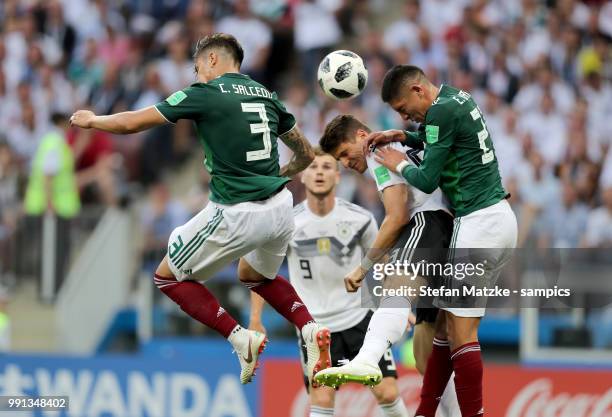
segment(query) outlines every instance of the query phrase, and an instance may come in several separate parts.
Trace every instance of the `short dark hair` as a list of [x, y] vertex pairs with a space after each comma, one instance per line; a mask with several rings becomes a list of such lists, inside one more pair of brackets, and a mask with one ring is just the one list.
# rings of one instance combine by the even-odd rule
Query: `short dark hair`
[[315, 156], [322, 156], [329, 155], [329, 153], [322, 150], [320, 146], [314, 146], [313, 149]]
[[327, 124], [324, 133], [319, 142], [320, 147], [323, 152], [331, 154], [338, 148], [340, 144], [347, 142], [353, 142], [355, 133], [358, 129], [362, 129], [368, 132], [372, 131], [367, 126], [352, 115], [339, 115]]
[[[331, 156], [333, 159], [333, 155], [329, 154], [331, 153], [326, 152], [318, 145], [313, 148], [315, 156], [315, 157], [322, 156]], [[339, 169], [339, 165], [340, 164], [336, 163], [336, 169]]]
[[385, 74], [381, 91], [381, 97], [384, 103], [388, 103], [396, 98], [401, 93], [401, 88], [406, 81], [413, 79], [426, 78], [423, 70], [416, 66], [408, 65], [397, 65], [393, 67]]
[[214, 48], [222, 49], [230, 55], [239, 66], [241, 65], [244, 57], [244, 52], [242, 47], [235, 37], [229, 34], [221, 33], [213, 33], [215, 34], [208, 35], [202, 38], [197, 42], [193, 56], [194, 59], [197, 59], [199, 55], [209, 49]]

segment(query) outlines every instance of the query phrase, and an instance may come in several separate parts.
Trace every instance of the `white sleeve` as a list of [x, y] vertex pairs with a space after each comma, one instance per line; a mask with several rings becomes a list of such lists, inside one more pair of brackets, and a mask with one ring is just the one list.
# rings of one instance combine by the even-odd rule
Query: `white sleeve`
[[[387, 187], [398, 184], [407, 184], [406, 180], [395, 172], [388, 169], [384, 166], [376, 162], [372, 153], [367, 158], [368, 170], [374, 179], [375, 179], [378, 191], [382, 192]], [[398, 143], [391, 143], [393, 144], [386, 145], [403, 152], [406, 150]]]

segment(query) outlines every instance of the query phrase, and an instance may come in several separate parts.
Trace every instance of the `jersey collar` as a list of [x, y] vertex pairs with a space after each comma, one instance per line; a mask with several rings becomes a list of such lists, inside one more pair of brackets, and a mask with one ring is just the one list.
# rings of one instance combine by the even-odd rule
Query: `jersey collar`
[[436, 97], [432, 103], [432, 105], [436, 104], [439, 99], [443, 89], [445, 86], [446, 85], [442, 83], [439, 87], [437, 96]]
[[225, 77], [242, 78], [250, 78], [248, 75], [240, 73], [232, 72], [228, 72], [216, 77], [219, 78]]
[[[443, 89], [445, 86], [445, 84], [441, 83], [438, 89], [438, 93], [435, 99], [433, 100], [432, 105], [432, 106], [436, 104], [439, 99]], [[419, 129], [423, 126], [427, 125], [426, 124], [426, 121], [425, 121], [419, 125]], [[427, 112], [428, 113], [431, 106], [430, 107], [425, 114], [425, 120], [426, 120], [427, 116]]]
[[325, 215], [321, 216], [313, 212], [310, 208], [307, 199], [304, 203], [305, 208], [308, 213], [315, 218], [321, 220], [329, 218], [336, 210], [338, 206], [338, 200], [337, 196], [334, 200], [334, 205], [332, 209]]

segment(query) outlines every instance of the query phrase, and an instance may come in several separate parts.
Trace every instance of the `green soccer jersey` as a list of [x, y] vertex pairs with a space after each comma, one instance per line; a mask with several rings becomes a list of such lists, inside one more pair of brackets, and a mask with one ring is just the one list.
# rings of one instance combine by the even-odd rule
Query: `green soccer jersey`
[[266, 199], [290, 179], [279, 176], [279, 162], [277, 146], [278, 137], [292, 129], [296, 123], [295, 119], [285, 108], [277, 98], [276, 93], [272, 93], [246, 75], [235, 73], [227, 73], [207, 83], [196, 83], [173, 94], [155, 106], [168, 121], [174, 123], [179, 119], [189, 119], [194, 121], [199, 140], [204, 149], [205, 157], [204, 164], [211, 175], [210, 200], [223, 204], [234, 204], [242, 202]]
[[507, 196], [502, 184], [493, 144], [483, 116], [471, 95], [463, 91], [443, 84], [437, 97], [427, 112], [425, 122], [421, 125], [417, 134], [407, 134], [407, 142], [421, 141], [426, 143], [422, 164], [418, 167], [411, 165], [403, 169], [402, 174], [410, 184], [427, 193], [432, 193], [438, 185], [448, 198], [456, 216], [463, 216], [496, 203]]

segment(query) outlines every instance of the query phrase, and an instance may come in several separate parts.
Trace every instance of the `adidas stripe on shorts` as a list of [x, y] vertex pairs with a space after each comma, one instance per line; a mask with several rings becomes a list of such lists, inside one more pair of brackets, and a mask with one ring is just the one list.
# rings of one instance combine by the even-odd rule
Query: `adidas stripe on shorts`
[[275, 277], [285, 256], [288, 244], [293, 234], [294, 226], [292, 210], [293, 206], [292, 194], [285, 188], [266, 200], [227, 205], [219, 204], [211, 201], [203, 210], [185, 224], [176, 228], [171, 234], [168, 245], [168, 265], [178, 281], [189, 279], [205, 281], [231, 262], [242, 257], [258, 272], [271, 280]]

